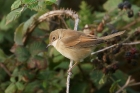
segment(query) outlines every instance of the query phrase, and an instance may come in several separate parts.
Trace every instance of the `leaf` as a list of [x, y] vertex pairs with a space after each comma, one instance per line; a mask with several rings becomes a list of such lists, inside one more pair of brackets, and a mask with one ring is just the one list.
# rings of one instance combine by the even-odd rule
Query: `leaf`
[[18, 90], [23, 90], [24, 88], [24, 87], [23, 83], [19, 82], [16, 82], [15, 84]]
[[32, 56], [36, 55], [40, 52], [42, 52], [46, 49], [46, 45], [47, 46], [45, 42], [41, 41], [35, 41], [29, 45], [29, 50]]
[[11, 9], [12, 10], [17, 9], [22, 3], [21, 4], [21, 0], [17, 0], [12, 4]]
[[16, 81], [15, 77], [11, 77], [10, 80], [12, 83], [15, 83]]
[[122, 81], [120, 79], [114, 82], [113, 83], [110, 88], [110, 90], [109, 88], [110, 93], [114, 93], [118, 87], [118, 82]]
[[7, 55], [2, 51], [4, 50], [0, 49], [0, 62], [4, 62], [7, 58]]
[[23, 45], [23, 39], [24, 37], [27, 32], [27, 31], [31, 24], [32, 25], [36, 20], [34, 19], [38, 19], [37, 18], [40, 14], [39, 13], [34, 15], [32, 17], [24, 23], [21, 23], [17, 28], [15, 32], [14, 39], [14, 40], [17, 45]]
[[101, 79], [103, 75], [104, 74], [100, 71], [92, 71], [94, 72], [90, 73], [90, 77], [93, 82], [94, 82], [95, 86], [99, 89], [101, 87], [101, 83], [100, 85], [99, 82]]
[[23, 45], [23, 37], [25, 33], [25, 31], [23, 29], [24, 23], [23, 23], [19, 25], [16, 29], [14, 37], [14, 42], [15, 40], [16, 45]]
[[37, 0], [23, 0], [21, 1], [25, 4], [31, 4], [39, 1]]
[[45, 0], [46, 4], [49, 5], [57, 3], [56, 2], [56, 0]]
[[0, 24], [0, 29], [6, 31], [10, 28], [14, 27], [13, 26], [13, 24], [9, 24], [5, 25], [6, 23], [6, 17], [4, 16], [1, 21]]
[[103, 6], [103, 7], [106, 11], [115, 10], [113, 9], [117, 8], [118, 4], [124, 1], [120, 0], [107, 0], [107, 1]]
[[24, 47], [22, 46], [18, 46], [15, 51], [16, 57], [18, 61], [23, 62], [27, 61], [29, 59], [30, 55], [29, 51]]
[[2, 32], [0, 32], [0, 43], [4, 42], [4, 38], [5, 34]]
[[16, 85], [13, 83], [12, 83], [6, 88], [5, 93], [15, 93], [16, 91]]
[[24, 93], [34, 93], [36, 89], [40, 87], [41, 86], [40, 82], [36, 80], [37, 81], [35, 81], [28, 83], [27, 84], [23, 92]]
[[38, 4], [38, 2], [34, 2], [34, 3], [29, 4], [26, 6], [32, 10], [39, 11], [41, 10], [41, 8]]
[[24, 8], [20, 8], [16, 9], [10, 12], [6, 17], [6, 24], [8, 24], [13, 21], [17, 19], [21, 14], [22, 11], [23, 13]]
[[61, 62], [61, 63], [54, 68], [55, 69], [59, 69], [57, 68], [64, 69], [68, 69], [69, 62]]
[[101, 85], [105, 84], [107, 80], [107, 76], [105, 75], [103, 75], [99, 82], [100, 85], [101, 83]]
[[86, 91], [87, 87], [87, 83], [85, 82], [79, 82], [81, 83], [74, 84], [71, 89], [70, 92], [71, 93], [87, 93], [87, 89]]

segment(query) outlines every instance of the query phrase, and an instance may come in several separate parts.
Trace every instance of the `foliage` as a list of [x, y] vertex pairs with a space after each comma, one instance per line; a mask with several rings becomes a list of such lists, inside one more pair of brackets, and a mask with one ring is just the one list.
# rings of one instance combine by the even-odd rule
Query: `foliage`
[[[65, 27], [63, 24], [65, 20], [62, 21], [63, 16], [56, 16], [53, 18], [49, 18], [42, 22], [38, 24], [37, 20], [41, 15], [56, 8], [57, 0], [2, 0], [0, 3], [1, 7], [0, 12], [0, 49], [0, 83], [0, 93], [65, 93], [67, 71], [69, 63], [69, 60], [64, 57], [52, 47], [46, 48], [48, 43], [48, 37], [51, 31], [55, 29]], [[139, 73], [139, 65], [135, 69], [135, 65], [140, 59], [138, 58], [134, 58], [134, 55], [137, 56], [134, 50], [139, 51], [140, 47], [138, 44], [134, 46], [129, 46], [124, 49], [120, 50], [121, 52], [114, 54], [113, 49], [105, 53], [104, 59], [99, 61], [98, 64], [94, 63], [95, 59], [100, 55], [95, 55], [87, 58], [72, 70], [73, 74], [71, 80], [70, 93], [109, 93], [113, 93], [119, 89], [118, 85], [119, 86], [123, 86], [129, 74], [135, 74], [133, 78], [139, 81], [138, 77]], [[97, 35], [101, 36], [105, 33], [114, 33], [113, 31], [123, 30], [127, 30], [126, 34], [122, 39], [127, 38], [127, 35], [133, 34], [135, 35], [126, 42], [132, 42], [137, 41], [140, 37], [136, 35], [140, 33], [139, 23], [138, 25], [140, 15], [138, 15], [140, 8], [136, 4], [132, 4], [132, 9], [128, 9], [118, 10], [118, 4], [124, 1], [120, 0], [108, 0], [102, 5], [98, 5], [105, 11], [97, 11], [93, 9], [95, 8], [84, 1], [82, 1], [80, 5], [80, 9], [78, 13], [80, 17], [79, 29], [83, 29], [86, 24], [90, 25], [92, 30], [96, 28]], [[120, 69], [116, 71], [115, 65], [110, 65], [107, 61], [109, 60], [105, 59], [108, 55], [112, 63], [117, 60], [120, 64]], [[136, 93], [137, 90], [130, 87], [122, 91], [129, 93]], [[130, 18], [128, 16], [128, 12], [132, 12], [133, 9], [134, 16]], [[95, 48], [95, 51], [107, 45], [103, 44]], [[70, 26], [74, 24], [72, 20], [67, 20]], [[112, 39], [108, 45], [114, 44]], [[131, 62], [125, 63], [132, 58]], [[98, 29], [99, 27], [103, 27], [103, 29]], [[124, 69], [125, 66], [128, 66], [128, 68]], [[138, 0], [130, 0], [136, 2]], [[34, 25], [35, 29], [31, 29]], [[101, 69], [102, 65], [105, 69]], [[11, 11], [9, 10], [11, 6]], [[132, 70], [128, 69], [131, 68]], [[105, 24], [102, 23], [105, 22]]]

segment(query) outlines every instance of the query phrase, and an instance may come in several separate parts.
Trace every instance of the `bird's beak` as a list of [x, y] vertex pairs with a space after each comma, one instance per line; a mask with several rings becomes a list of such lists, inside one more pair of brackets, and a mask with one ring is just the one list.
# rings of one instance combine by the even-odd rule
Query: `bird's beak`
[[49, 45], [45, 48], [47, 48], [53, 44], [47, 44]]

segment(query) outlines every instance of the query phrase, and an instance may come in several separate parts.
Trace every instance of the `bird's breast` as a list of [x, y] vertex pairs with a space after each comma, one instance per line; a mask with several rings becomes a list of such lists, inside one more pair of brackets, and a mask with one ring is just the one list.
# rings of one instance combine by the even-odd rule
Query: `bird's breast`
[[87, 57], [88, 56], [89, 56], [92, 51], [92, 49], [90, 48], [84, 48], [80, 47], [82, 48], [70, 47], [64, 46], [66, 45], [62, 42], [60, 41], [62, 40], [57, 40], [55, 41], [54, 41], [52, 45], [56, 48], [56, 50], [62, 54], [64, 56], [69, 59], [76, 61], [80, 61]]

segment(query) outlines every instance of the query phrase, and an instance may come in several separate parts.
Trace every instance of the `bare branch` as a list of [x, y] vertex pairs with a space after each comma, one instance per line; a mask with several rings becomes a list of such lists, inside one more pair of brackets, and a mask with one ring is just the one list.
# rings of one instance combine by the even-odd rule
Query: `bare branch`
[[66, 85], [66, 93], [69, 93], [70, 82], [71, 74], [72, 76], [71, 69], [73, 66], [73, 60], [70, 60], [69, 68], [68, 73]]
[[124, 86], [123, 86], [115, 93], [120, 93], [120, 92], [124, 90], [122, 89], [125, 89], [128, 85], [130, 82], [131, 76], [129, 76]]
[[[109, 46], [99, 50], [95, 52], [92, 52], [91, 55], [93, 55], [104, 51], [114, 47], [120, 44], [115, 44], [110, 46]], [[140, 44], [140, 41], [135, 41], [137, 42], [124, 43], [121, 44], [125, 46], [126, 45], [135, 45]]]
[[[77, 30], [79, 19], [79, 17], [77, 13], [69, 9], [63, 10], [65, 9], [60, 9], [62, 10], [56, 10], [48, 12], [39, 17], [31, 26], [29, 26], [27, 33], [31, 33], [35, 28], [38, 24], [44, 21], [48, 18], [50, 18], [56, 16], [65, 15], [63, 16], [68, 16], [75, 20], [74, 30]], [[25, 43], [27, 38], [27, 35], [25, 35], [23, 39], [23, 43]]]
[[10, 76], [12, 76], [12, 74], [10, 72], [4, 64], [0, 62], [0, 67], [4, 69], [6, 73]]

